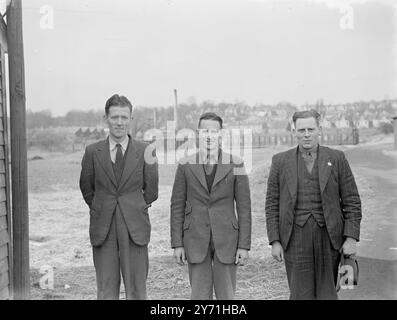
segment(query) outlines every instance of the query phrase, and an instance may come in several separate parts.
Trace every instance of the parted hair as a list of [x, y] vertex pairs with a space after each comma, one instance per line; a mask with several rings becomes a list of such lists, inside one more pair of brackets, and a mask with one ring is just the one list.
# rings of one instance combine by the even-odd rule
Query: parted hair
[[199, 127], [202, 120], [211, 120], [218, 121], [222, 130], [223, 126], [223, 122], [222, 118], [215, 113], [213, 112], [207, 112], [203, 114], [202, 114], [199, 119], [198, 126]]
[[129, 111], [132, 112], [132, 105], [128, 98], [124, 96], [116, 94], [115, 94], [109, 98], [106, 102], [105, 107], [105, 114], [108, 116], [110, 107], [115, 106], [123, 107], [127, 107], [131, 110]]
[[311, 110], [299, 111], [298, 111], [294, 113], [292, 119], [295, 126], [296, 124], [297, 119], [308, 118], [309, 118], [313, 117], [316, 121], [317, 126], [320, 126], [320, 115], [316, 110], [312, 109]]

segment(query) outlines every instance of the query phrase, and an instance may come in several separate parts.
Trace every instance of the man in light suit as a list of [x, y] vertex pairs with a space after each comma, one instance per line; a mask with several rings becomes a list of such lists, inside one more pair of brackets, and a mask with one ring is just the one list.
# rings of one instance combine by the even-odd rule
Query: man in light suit
[[318, 145], [321, 133], [320, 116], [315, 110], [296, 112], [293, 116], [294, 130], [298, 143], [298, 147], [273, 156], [267, 187], [266, 202], [266, 212], [267, 230], [269, 242], [272, 246], [272, 254], [274, 258], [285, 263], [290, 291], [290, 299], [337, 299], [336, 284], [341, 253], [347, 256], [355, 255], [357, 250], [356, 244], [359, 240], [361, 215], [361, 202], [354, 178], [348, 162], [343, 152]]
[[109, 128], [109, 137], [105, 140], [90, 145], [86, 148], [82, 163], [82, 167], [80, 179], [80, 188], [85, 201], [90, 209], [90, 225], [89, 230], [90, 240], [93, 247], [93, 256], [96, 273], [98, 299], [119, 299], [120, 281], [120, 269], [123, 276], [126, 295], [126, 299], [147, 299], [146, 282], [148, 271], [148, 247], [151, 227], [147, 208], [158, 198], [158, 166], [156, 156], [146, 144], [135, 140], [128, 134], [132, 117], [132, 105], [127, 98], [116, 94], [109, 98], [105, 107], [105, 120]]
[[[191, 299], [213, 299], [213, 289], [217, 299], [233, 299], [235, 294], [237, 265], [243, 265], [248, 257], [251, 241], [251, 206], [249, 182], [241, 160], [225, 152], [220, 149], [220, 132], [222, 128], [222, 119], [214, 113], [206, 113], [201, 116], [198, 124], [200, 139], [199, 152], [182, 160], [177, 168], [171, 199], [171, 245], [174, 250], [174, 256], [179, 264], [183, 264], [187, 259], [191, 289]], [[236, 218], [235, 206], [237, 210]]]

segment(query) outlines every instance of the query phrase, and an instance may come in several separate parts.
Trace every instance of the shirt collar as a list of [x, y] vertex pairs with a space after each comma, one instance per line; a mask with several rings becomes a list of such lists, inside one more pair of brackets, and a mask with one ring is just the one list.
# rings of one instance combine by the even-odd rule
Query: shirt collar
[[[199, 152], [200, 159], [202, 164], [207, 164], [208, 162], [208, 153], [200, 149]], [[221, 147], [220, 149], [219, 147], [217, 156], [216, 160], [214, 159], [213, 159], [215, 163], [219, 162], [219, 158], [221, 153]]]
[[318, 143], [317, 146], [312, 147], [314, 148], [308, 149], [304, 149], [299, 146], [298, 149], [300, 153], [300, 154], [305, 153], [311, 152], [312, 154], [316, 154], [318, 153], [319, 145]]
[[126, 150], [128, 146], [129, 140], [129, 136], [127, 135], [124, 139], [124, 140], [120, 142], [115, 142], [109, 135], [109, 144], [110, 150], [114, 150], [115, 149], [117, 144], [120, 143], [124, 151], [125, 150]]

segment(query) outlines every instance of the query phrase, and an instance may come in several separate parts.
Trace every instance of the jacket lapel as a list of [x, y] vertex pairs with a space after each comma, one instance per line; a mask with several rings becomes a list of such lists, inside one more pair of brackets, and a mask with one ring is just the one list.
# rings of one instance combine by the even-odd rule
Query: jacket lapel
[[99, 160], [99, 162], [102, 167], [104, 171], [116, 188], [117, 186], [116, 177], [115, 177], [110, 156], [109, 142], [107, 138], [106, 140], [101, 141], [98, 145], [96, 153], [95, 153]]
[[332, 170], [332, 163], [326, 148], [319, 146], [318, 162], [319, 174], [319, 181], [321, 192], [322, 194], [324, 190], [330, 176], [330, 174]]
[[129, 140], [128, 151], [126, 155], [124, 167], [122, 175], [119, 186], [120, 190], [128, 180], [131, 175], [136, 167], [137, 166], [140, 155], [139, 150], [135, 141], [129, 136]]
[[218, 182], [222, 180], [233, 168], [231, 157], [231, 155], [221, 151], [221, 154], [219, 159], [215, 176], [212, 186], [212, 190]]
[[204, 170], [203, 166], [199, 158], [199, 153], [197, 152], [188, 158], [189, 166], [191, 170], [196, 177], [204, 188], [205, 188], [208, 194], [209, 192], [205, 177]]
[[288, 151], [286, 162], [286, 177], [289, 191], [294, 204], [296, 202], [297, 194], [298, 175], [297, 160], [297, 148], [295, 148]]

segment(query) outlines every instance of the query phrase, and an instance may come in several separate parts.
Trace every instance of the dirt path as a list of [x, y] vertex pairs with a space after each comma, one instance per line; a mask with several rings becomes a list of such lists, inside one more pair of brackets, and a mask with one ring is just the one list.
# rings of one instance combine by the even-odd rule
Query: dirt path
[[363, 216], [361, 238], [358, 249], [358, 259], [360, 266], [360, 277], [359, 285], [353, 290], [343, 290], [340, 294], [340, 299], [397, 299], [397, 174], [397, 160], [395, 152], [391, 152], [391, 144], [385, 144], [367, 145], [358, 147], [345, 152], [354, 173], [367, 179], [371, 193], [370, 197], [362, 198], [363, 206]]

